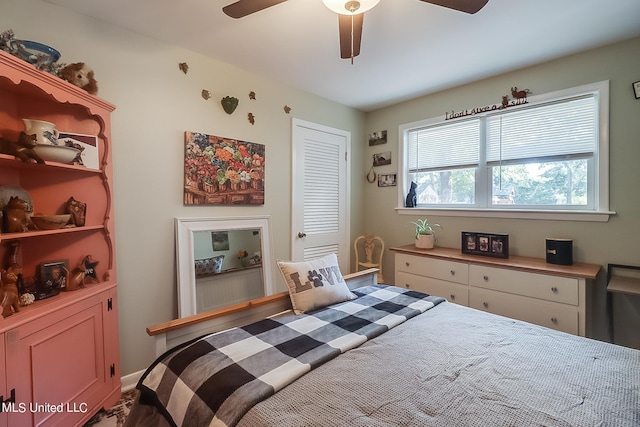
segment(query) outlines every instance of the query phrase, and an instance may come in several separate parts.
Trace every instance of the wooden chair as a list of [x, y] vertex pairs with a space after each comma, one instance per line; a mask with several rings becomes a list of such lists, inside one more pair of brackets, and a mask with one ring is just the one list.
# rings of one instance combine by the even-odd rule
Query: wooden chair
[[382, 262], [384, 251], [384, 242], [381, 238], [370, 233], [359, 236], [354, 242], [354, 246], [356, 265], [356, 272], [364, 269], [375, 268], [379, 269], [378, 274], [378, 283], [384, 283]]

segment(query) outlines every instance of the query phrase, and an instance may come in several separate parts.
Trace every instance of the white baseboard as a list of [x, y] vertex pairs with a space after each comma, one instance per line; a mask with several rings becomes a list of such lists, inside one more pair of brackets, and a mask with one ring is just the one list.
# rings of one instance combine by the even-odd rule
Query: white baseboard
[[121, 377], [121, 389], [123, 393], [133, 389], [134, 388], [145, 371], [141, 369], [140, 371]]

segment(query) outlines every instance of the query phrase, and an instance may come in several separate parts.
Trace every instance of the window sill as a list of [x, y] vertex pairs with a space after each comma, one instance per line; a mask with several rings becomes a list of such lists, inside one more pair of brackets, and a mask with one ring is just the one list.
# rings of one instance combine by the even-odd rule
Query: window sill
[[545, 210], [519, 210], [513, 209], [507, 210], [460, 208], [456, 209], [446, 208], [408, 208], [400, 207], [395, 210], [402, 215], [428, 215], [458, 217], [500, 218], [523, 219], [573, 221], [598, 222], [608, 222], [610, 216], [615, 215], [617, 212], [609, 211]]

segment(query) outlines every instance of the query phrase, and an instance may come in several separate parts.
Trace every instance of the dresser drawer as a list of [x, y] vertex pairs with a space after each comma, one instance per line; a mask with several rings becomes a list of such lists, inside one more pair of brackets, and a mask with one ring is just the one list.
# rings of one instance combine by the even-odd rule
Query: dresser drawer
[[402, 287], [431, 295], [443, 297], [452, 302], [466, 306], [468, 305], [468, 286], [427, 277], [398, 271], [395, 279], [396, 286]]
[[396, 270], [409, 273], [438, 279], [468, 285], [468, 264], [417, 256], [413, 256], [404, 254], [397, 254], [395, 260], [396, 266]]
[[565, 304], [578, 305], [578, 279], [554, 276], [504, 269], [495, 268], [478, 265], [469, 265], [469, 282], [471, 286], [478, 287], [551, 301]]
[[471, 287], [470, 292], [470, 307], [500, 315], [521, 320], [565, 332], [577, 335], [579, 334], [579, 317], [577, 307], [560, 304], [498, 292], [486, 289]]

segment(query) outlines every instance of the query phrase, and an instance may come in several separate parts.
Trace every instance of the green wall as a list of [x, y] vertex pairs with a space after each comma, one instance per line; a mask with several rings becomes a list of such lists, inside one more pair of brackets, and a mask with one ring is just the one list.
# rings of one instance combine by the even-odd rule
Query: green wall
[[[99, 88], [99, 96], [117, 106], [112, 118], [116, 244], [121, 360], [121, 371], [124, 376], [144, 369], [155, 359], [155, 342], [145, 331], [146, 327], [173, 319], [177, 316], [174, 217], [237, 217], [257, 215], [270, 215], [274, 259], [290, 259], [291, 165], [291, 117], [351, 132], [352, 176], [363, 176], [362, 158], [365, 114], [359, 111], [190, 51], [143, 36], [67, 10], [41, 0], [0, 0], [0, 30], [13, 29], [18, 38], [40, 41], [57, 49], [62, 53], [61, 62], [85, 62], [94, 69]], [[265, 206], [183, 206], [184, 134], [186, 130], [266, 144]], [[362, 181], [354, 180], [351, 187], [351, 240], [362, 232]], [[238, 97], [241, 101], [235, 113], [230, 116], [222, 110], [219, 100], [228, 95]], [[186, 75], [177, 68], [180, 62], [187, 62], [190, 71]], [[207, 102], [200, 96], [204, 88], [214, 95]], [[248, 93], [255, 90], [258, 99], [249, 106]], [[279, 291], [287, 289], [278, 275], [275, 286]], [[256, 116], [255, 126], [247, 121], [247, 110]], [[289, 115], [283, 111], [284, 104], [293, 107]]]
[[[610, 263], [640, 265], [640, 254], [637, 243], [640, 239], [640, 198], [638, 188], [640, 182], [640, 101], [634, 98], [632, 83], [640, 79], [640, 37], [631, 40], [577, 54], [414, 99], [369, 113], [366, 119], [366, 132], [388, 130], [388, 144], [368, 147], [365, 156], [369, 168], [372, 154], [390, 150], [395, 157], [391, 165], [377, 168], [376, 173], [398, 173], [398, 125], [429, 118], [443, 116], [446, 111], [457, 111], [476, 106], [499, 103], [502, 95], [509, 94], [511, 87], [528, 88], [536, 95], [605, 80], [610, 80], [610, 210], [617, 212], [607, 223], [590, 222], [430, 216], [430, 220], [442, 224], [444, 229], [438, 232], [438, 246], [460, 248], [460, 231], [507, 232], [510, 236], [510, 253], [517, 255], [543, 258], [545, 254], [544, 237], [564, 237], [574, 239], [574, 258], [576, 262], [600, 264], [605, 268]], [[398, 187], [379, 188], [374, 184], [366, 184], [364, 192], [364, 228], [383, 237], [388, 248], [412, 243], [412, 226], [408, 223], [419, 216], [398, 215]], [[616, 327], [616, 342], [640, 348], [640, 334], [636, 331], [640, 320], [640, 297], [623, 297], [615, 297]], [[606, 277], [603, 273], [588, 293], [587, 335], [601, 339], [607, 339], [605, 308], [606, 290]], [[384, 262], [385, 278], [389, 281], [393, 279], [393, 252], [386, 251]]]

